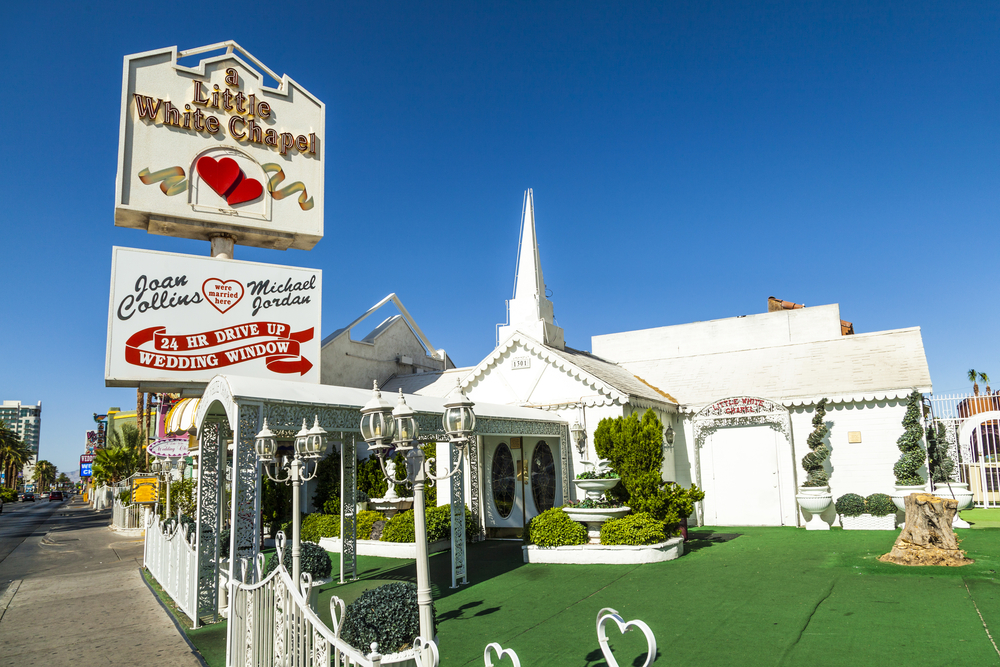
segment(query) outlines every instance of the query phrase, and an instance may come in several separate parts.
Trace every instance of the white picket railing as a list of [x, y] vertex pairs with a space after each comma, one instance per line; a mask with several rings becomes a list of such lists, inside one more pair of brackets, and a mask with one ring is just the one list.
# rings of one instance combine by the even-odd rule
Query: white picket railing
[[184, 613], [191, 619], [197, 619], [197, 593], [198, 583], [195, 541], [195, 531], [191, 530], [189, 535], [186, 526], [173, 519], [160, 522], [154, 512], [149, 512], [146, 523], [144, 557], [144, 565], [156, 580]]
[[[344, 615], [344, 602], [335, 596], [330, 601], [334, 630], [327, 627], [308, 604], [311, 576], [303, 572], [299, 588], [294, 585], [290, 575], [283, 565], [279, 566], [259, 583], [251, 584], [236, 581], [230, 582], [227, 646], [227, 667], [269, 667], [276, 665], [295, 667], [377, 667], [402, 663], [422, 667], [436, 667], [439, 659], [436, 645], [417, 637], [412, 648], [382, 657], [373, 643], [367, 655], [339, 637]], [[281, 564], [285, 537], [279, 532], [277, 559]], [[256, 574], [264, 571], [264, 556], [259, 554], [256, 564]], [[248, 574], [244, 566], [242, 575], [245, 580]]]
[[930, 397], [932, 421], [943, 425], [950, 455], [956, 463], [956, 473], [961, 482], [969, 484], [974, 504], [979, 507], [1000, 507], [1000, 394], [967, 394], [956, 394]]
[[115, 498], [114, 489], [106, 485], [103, 485], [94, 489], [90, 498], [90, 503], [92, 508], [97, 511], [107, 509], [112, 506]]
[[112, 527], [119, 530], [135, 530], [144, 528], [145, 509], [142, 505], [122, 503], [117, 497], [113, 500], [112, 515]]

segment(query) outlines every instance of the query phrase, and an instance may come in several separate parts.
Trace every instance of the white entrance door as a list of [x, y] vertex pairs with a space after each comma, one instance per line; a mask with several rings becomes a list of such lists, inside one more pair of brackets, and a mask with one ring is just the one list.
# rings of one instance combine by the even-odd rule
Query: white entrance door
[[702, 477], [706, 492], [705, 505], [705, 520], [709, 525], [730, 526], [782, 526], [782, 477], [780, 473], [779, 454], [788, 448], [785, 438], [769, 426], [755, 426], [720, 428], [707, 439], [701, 454], [702, 462]]

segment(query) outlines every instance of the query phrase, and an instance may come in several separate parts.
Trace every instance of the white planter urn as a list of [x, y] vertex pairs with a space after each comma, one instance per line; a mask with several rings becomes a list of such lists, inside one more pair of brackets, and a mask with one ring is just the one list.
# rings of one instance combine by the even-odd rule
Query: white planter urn
[[596, 501], [601, 500], [605, 491], [612, 489], [620, 482], [620, 478], [606, 478], [602, 479], [575, 479], [574, 483], [577, 487], [585, 492], [587, 498]]
[[[972, 507], [974, 496], [967, 483], [948, 482], [946, 483], [938, 484], [934, 494], [943, 498], [954, 498], [958, 503], [958, 510], [960, 511]], [[957, 510], [953, 522], [953, 528], [970, 528], [971, 526], [959, 516]]]
[[796, 499], [801, 508], [811, 514], [811, 518], [807, 521], [805, 526], [807, 530], [829, 530], [830, 526], [819, 516], [832, 504], [832, 495], [827, 485], [823, 487], [800, 487]]
[[899, 485], [894, 485], [894, 491], [889, 494], [897, 508], [901, 511], [905, 511], [905, 498], [914, 493], [927, 493], [927, 484], [923, 485], [915, 485], [911, 486]]

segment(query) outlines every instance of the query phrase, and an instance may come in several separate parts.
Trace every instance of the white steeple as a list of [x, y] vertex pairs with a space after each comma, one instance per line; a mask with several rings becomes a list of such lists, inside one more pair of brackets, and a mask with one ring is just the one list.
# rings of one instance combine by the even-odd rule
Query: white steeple
[[525, 191], [521, 228], [521, 235], [513, 298], [508, 301], [508, 324], [499, 326], [498, 331], [498, 343], [506, 339], [515, 331], [523, 333], [547, 345], [564, 350], [564, 331], [554, 323], [553, 304], [546, 298], [535, 228], [532, 189]]

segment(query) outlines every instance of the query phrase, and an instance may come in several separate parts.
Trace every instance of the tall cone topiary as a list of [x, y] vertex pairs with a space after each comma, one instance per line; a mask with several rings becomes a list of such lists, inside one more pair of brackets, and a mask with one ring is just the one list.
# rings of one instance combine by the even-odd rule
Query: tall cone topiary
[[807, 443], [811, 451], [802, 458], [802, 465], [808, 476], [802, 487], [826, 487], [829, 480], [829, 473], [825, 470], [824, 463], [829, 457], [830, 451], [823, 441], [829, 431], [825, 421], [827, 399], [823, 398], [816, 405], [816, 409], [811, 423], [814, 429], [807, 439]]
[[925, 461], [925, 452], [921, 443], [923, 432], [920, 422], [920, 408], [922, 404], [922, 396], [920, 392], [914, 391], [908, 396], [906, 412], [902, 421], [904, 433], [897, 441], [897, 445], [902, 454], [893, 469], [897, 486], [917, 486], [924, 485], [925, 481], [918, 471]]
[[948, 443], [946, 438], [944, 425], [939, 422], [927, 426], [926, 433], [929, 472], [933, 481], [938, 484], [943, 484], [954, 481], [955, 464], [948, 452]]

